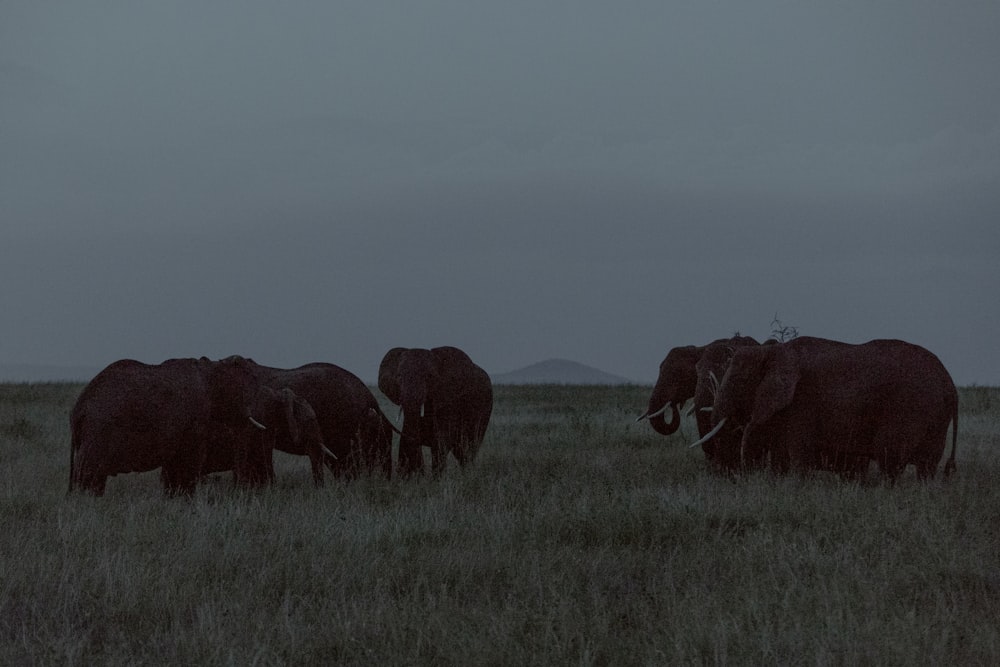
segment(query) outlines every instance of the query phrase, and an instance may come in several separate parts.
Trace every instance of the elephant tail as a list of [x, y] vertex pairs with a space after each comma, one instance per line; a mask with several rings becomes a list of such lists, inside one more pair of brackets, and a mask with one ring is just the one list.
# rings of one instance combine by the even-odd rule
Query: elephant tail
[[947, 478], [956, 471], [956, 449], [957, 441], [958, 419], [958, 406], [957, 401], [955, 401], [951, 418], [952, 426], [952, 445], [950, 457], [944, 468], [944, 476]]

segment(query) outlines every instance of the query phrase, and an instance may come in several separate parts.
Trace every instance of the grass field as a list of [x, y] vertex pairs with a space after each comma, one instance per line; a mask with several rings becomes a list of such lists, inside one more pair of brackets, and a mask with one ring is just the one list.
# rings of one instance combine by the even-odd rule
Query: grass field
[[598, 665], [744, 664], [887, 665], [1000, 665], [1000, 388], [962, 388], [957, 476], [920, 485], [911, 470], [892, 488], [875, 480], [851, 484], [830, 476], [776, 478], [764, 473], [733, 481], [707, 474], [701, 452], [684, 447], [694, 438], [693, 422], [669, 439], [632, 420], [646, 407], [647, 387], [498, 386], [493, 422], [476, 465], [464, 471], [452, 464], [441, 480], [362, 480], [313, 488], [306, 459], [277, 454], [278, 484], [260, 492], [236, 492], [227, 474], [211, 478], [192, 499], [165, 499], [156, 472], [112, 478], [105, 497], [68, 496], [68, 414], [81, 384], [0, 385], [0, 664], [165, 664]]

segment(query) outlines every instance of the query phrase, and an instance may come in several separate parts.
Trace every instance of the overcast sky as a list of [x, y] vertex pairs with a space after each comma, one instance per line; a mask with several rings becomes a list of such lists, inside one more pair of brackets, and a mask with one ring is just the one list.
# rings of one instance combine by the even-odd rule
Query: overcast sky
[[1000, 3], [906, 0], [898, 2], [371, 2], [49, 2], [0, 0], [0, 364], [104, 365], [123, 356], [154, 363], [169, 357], [242, 354], [279, 367], [328, 360], [371, 380], [390, 346], [458, 345], [490, 372], [506, 372], [551, 357], [567, 358], [650, 383], [668, 349], [740, 332], [765, 340], [774, 316], [805, 334], [856, 342], [894, 336], [936, 351], [959, 383], [1000, 384]]

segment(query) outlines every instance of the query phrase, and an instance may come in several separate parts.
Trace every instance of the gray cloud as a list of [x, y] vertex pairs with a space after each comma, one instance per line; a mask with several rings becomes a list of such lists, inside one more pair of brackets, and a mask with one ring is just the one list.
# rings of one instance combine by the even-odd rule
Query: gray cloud
[[504, 371], [551, 356], [572, 358], [646, 381], [668, 348], [740, 331], [765, 338], [773, 313], [809, 334], [860, 341], [885, 335], [913, 340], [939, 353], [960, 382], [1000, 382], [1000, 364], [991, 334], [1000, 322], [996, 304], [1000, 162], [999, 10], [988, 5], [838, 3], [824, 8], [781, 3], [697, 3], [675, 7], [654, 3], [295, 3], [134, 4], [6, 3], [0, 27], [0, 208], [6, 227], [0, 255], [0, 309], [8, 314], [0, 363], [101, 364], [126, 355], [154, 361], [171, 356], [242, 352], [279, 365], [329, 359], [370, 378], [384, 349], [397, 344], [462, 344], [490, 370]]

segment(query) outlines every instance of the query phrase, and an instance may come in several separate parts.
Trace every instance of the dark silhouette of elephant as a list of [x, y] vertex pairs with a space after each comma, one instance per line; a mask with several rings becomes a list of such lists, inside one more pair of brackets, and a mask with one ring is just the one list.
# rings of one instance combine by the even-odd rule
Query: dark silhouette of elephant
[[171, 359], [155, 366], [132, 360], [122, 360], [112, 363], [93, 378], [78, 397], [70, 416], [71, 438], [70, 491], [78, 489], [103, 496], [108, 476], [160, 469], [163, 488], [170, 495], [193, 492], [205, 461], [212, 430], [220, 425], [237, 430], [262, 425], [252, 415], [258, 387], [254, 364], [240, 356], [213, 362], [205, 357], [198, 359]]
[[[636, 420], [640, 421], [648, 419], [653, 429], [661, 435], [672, 435], [680, 426], [680, 410], [688, 399], [694, 399], [693, 409], [700, 437], [706, 435], [712, 428], [710, 409], [713, 403], [718, 384], [736, 350], [748, 346], [759, 346], [758, 342], [750, 337], [736, 335], [729, 338], [722, 338], [701, 346], [685, 346], [672, 348], [660, 364], [658, 378], [651, 394], [646, 412]], [[728, 439], [736, 438], [738, 443], [738, 435], [728, 431], [718, 434], [718, 438], [702, 443], [703, 450], [709, 462], [723, 468], [731, 467], [731, 463], [716, 455], [726, 449], [720, 444]], [[664, 415], [669, 410], [671, 414], [671, 421], [667, 422]]]
[[[376, 398], [362, 380], [352, 373], [334, 364], [317, 362], [290, 369], [259, 366], [259, 382], [276, 390], [288, 389], [310, 406], [314, 412], [325, 448], [324, 461], [337, 477], [355, 478], [362, 473], [380, 474], [389, 480], [392, 472], [392, 439], [395, 428], [381, 410]], [[275, 443], [275, 448], [288, 453], [300, 455], [311, 455], [314, 450], [308, 450], [302, 442], [297, 444], [279, 435]], [[317, 461], [313, 460], [313, 474], [318, 484], [322, 480]]]
[[[958, 395], [952, 378], [938, 358], [925, 348], [898, 340], [876, 340], [857, 345], [810, 337], [801, 337], [776, 345], [742, 348], [733, 356], [716, 397], [711, 417], [717, 428], [731, 422], [744, 430], [738, 445], [741, 453], [763, 449], [770, 453], [772, 465], [780, 471], [827, 468], [851, 471], [858, 461], [876, 460], [884, 477], [895, 479], [907, 464], [915, 464], [919, 479], [932, 479], [947, 445], [947, 429], [952, 425], [952, 449], [944, 470], [946, 476], [954, 471], [958, 421]], [[714, 438], [714, 427], [703, 440]]]
[[273, 449], [308, 455], [315, 484], [320, 487], [323, 482], [323, 455], [333, 455], [325, 446], [316, 413], [310, 404], [286, 387], [277, 391], [267, 386], [260, 386], [257, 393], [252, 414], [268, 427], [263, 431], [250, 428], [216, 425], [205, 462], [202, 467], [202, 475], [233, 470], [235, 483], [242, 486], [257, 486], [268, 485], [274, 482]]
[[379, 367], [378, 386], [388, 399], [402, 408], [403, 424], [399, 450], [399, 470], [403, 475], [423, 471], [422, 447], [430, 447], [433, 473], [439, 474], [444, 470], [449, 452], [464, 466], [474, 460], [485, 436], [493, 406], [493, 393], [491, 379], [465, 352], [455, 347], [445, 346], [431, 349], [398, 347], [387, 351]]

